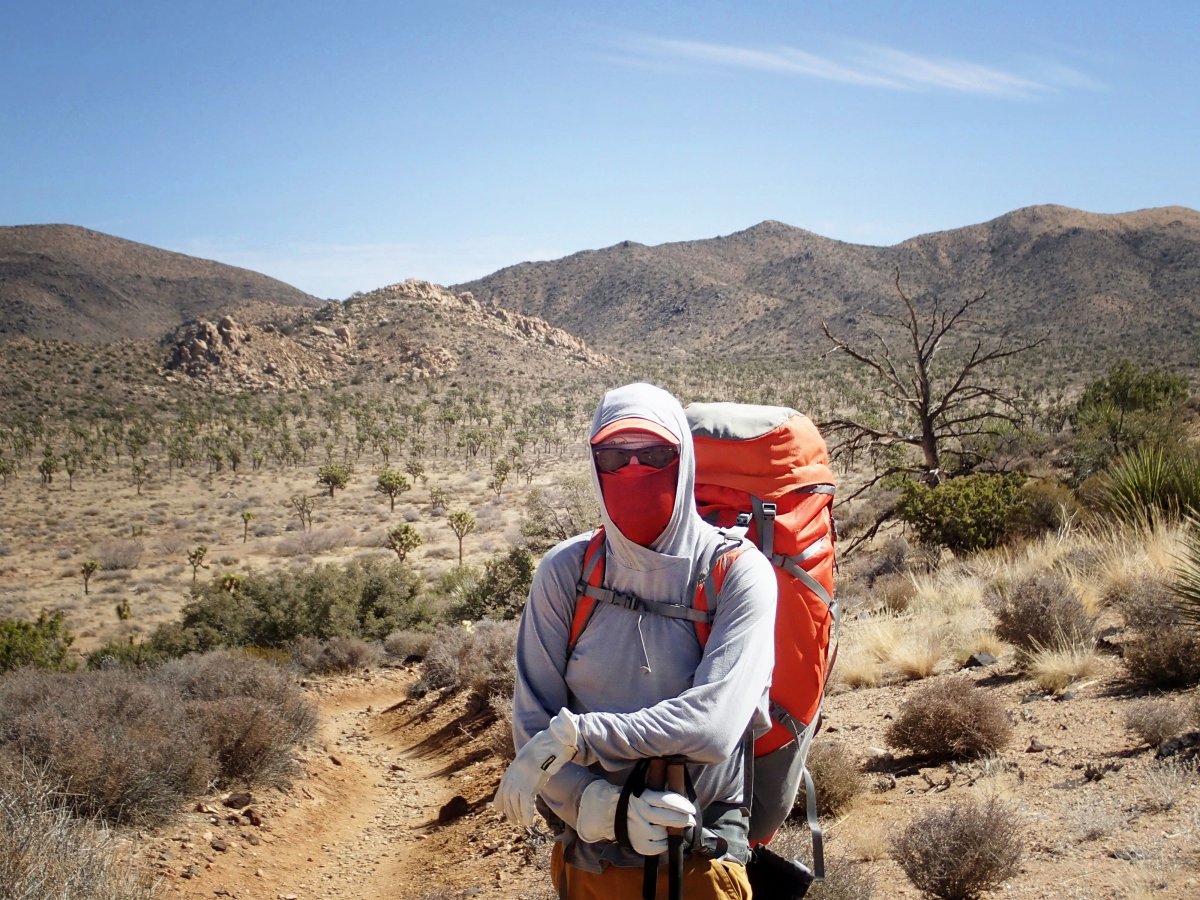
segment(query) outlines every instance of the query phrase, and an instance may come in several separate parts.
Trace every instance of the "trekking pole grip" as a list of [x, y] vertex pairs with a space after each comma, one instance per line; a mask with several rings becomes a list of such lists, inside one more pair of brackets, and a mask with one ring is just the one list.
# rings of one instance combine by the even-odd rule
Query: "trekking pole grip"
[[[651, 758], [647, 765], [645, 776], [645, 788], [658, 791], [664, 790], [666, 785], [668, 768], [666, 758]], [[643, 900], [655, 900], [657, 891], [658, 857], [647, 856], [644, 860], [643, 873]], [[668, 829], [668, 835], [673, 830]]]
[[[682, 900], [684, 829], [668, 828], [669, 900]], [[686, 796], [687, 792], [685, 763], [682, 757], [672, 757], [666, 761], [666, 778], [667, 790]]]

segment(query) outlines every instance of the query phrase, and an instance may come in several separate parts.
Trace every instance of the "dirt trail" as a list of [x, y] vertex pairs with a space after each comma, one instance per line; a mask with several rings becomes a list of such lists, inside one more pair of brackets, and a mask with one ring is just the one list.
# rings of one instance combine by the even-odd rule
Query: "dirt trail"
[[147, 837], [142, 855], [164, 878], [160, 895], [165, 898], [236, 898], [240, 900], [394, 900], [398, 898], [535, 897], [541, 876], [525, 865], [527, 849], [517, 833], [499, 820], [486, 804], [498, 779], [499, 764], [477, 737], [491, 725], [486, 714], [469, 710], [463, 698], [406, 700], [405, 689], [415, 675], [404, 670], [385, 670], [367, 675], [310, 683], [321, 712], [321, 735], [301, 754], [302, 772], [288, 789], [256, 792], [252, 806], [263, 818], [259, 828], [221, 803], [221, 796], [208, 798], [178, 824]]

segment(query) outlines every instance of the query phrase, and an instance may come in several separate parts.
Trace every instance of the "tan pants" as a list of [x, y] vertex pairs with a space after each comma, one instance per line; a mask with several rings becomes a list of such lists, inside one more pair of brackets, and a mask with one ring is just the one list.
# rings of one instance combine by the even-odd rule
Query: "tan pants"
[[[640, 867], [628, 868], [609, 866], [599, 874], [566, 865], [563, 858], [563, 845], [557, 842], [552, 850], [551, 873], [554, 886], [566, 900], [641, 900], [643, 871]], [[751, 892], [745, 869], [739, 864], [708, 860], [701, 857], [691, 857], [684, 861], [683, 896], [688, 900], [750, 900]], [[668, 870], [664, 865], [659, 872], [657, 897], [663, 900], [668, 898]], [[562, 890], [562, 878], [566, 877], [566, 891]]]

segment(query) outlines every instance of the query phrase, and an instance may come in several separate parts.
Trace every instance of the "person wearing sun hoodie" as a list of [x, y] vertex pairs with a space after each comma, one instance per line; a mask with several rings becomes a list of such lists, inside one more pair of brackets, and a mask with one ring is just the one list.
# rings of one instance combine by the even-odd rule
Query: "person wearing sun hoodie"
[[[667, 853], [667, 829], [683, 828], [690, 849], [685, 865], [684, 894], [689, 900], [748, 898], [748, 801], [743, 797], [747, 735], [757, 736], [769, 729], [768, 690], [772, 669], [776, 580], [768, 560], [746, 540], [730, 566], [715, 600], [710, 636], [702, 648], [693, 622], [599, 601], [573, 649], [568, 646], [589, 533], [566, 540], [549, 551], [535, 573], [518, 632], [513, 728], [517, 753], [498, 790], [494, 806], [518, 825], [533, 826], [538, 807], [560, 832], [552, 857], [552, 878], [562, 898], [641, 898], [643, 858]], [[647, 600], [692, 606], [694, 580], [726, 536], [700, 518], [693, 503], [695, 457], [684, 411], [675, 397], [649, 384], [633, 384], [607, 392], [594, 415], [589, 444], [606, 543], [603, 586]], [[620, 788], [638, 759], [683, 756], [696, 793], [694, 802], [679, 792], [648, 790], [629, 799], [625, 825], [629, 847], [617, 843]]]

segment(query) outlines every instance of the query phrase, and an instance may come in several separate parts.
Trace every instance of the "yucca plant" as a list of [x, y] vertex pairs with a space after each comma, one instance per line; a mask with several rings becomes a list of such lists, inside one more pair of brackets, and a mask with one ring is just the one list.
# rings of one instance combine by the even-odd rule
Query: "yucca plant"
[[1181, 620], [1200, 629], [1200, 520], [1189, 516], [1183, 536], [1183, 550], [1175, 567], [1175, 581], [1172, 586], [1175, 597], [1175, 604]]
[[1139, 447], [1122, 457], [1106, 476], [1103, 485], [1103, 506], [1125, 522], [1146, 523], [1159, 514], [1173, 520], [1200, 510], [1200, 454], [1184, 450], [1165, 449], [1161, 447]]

